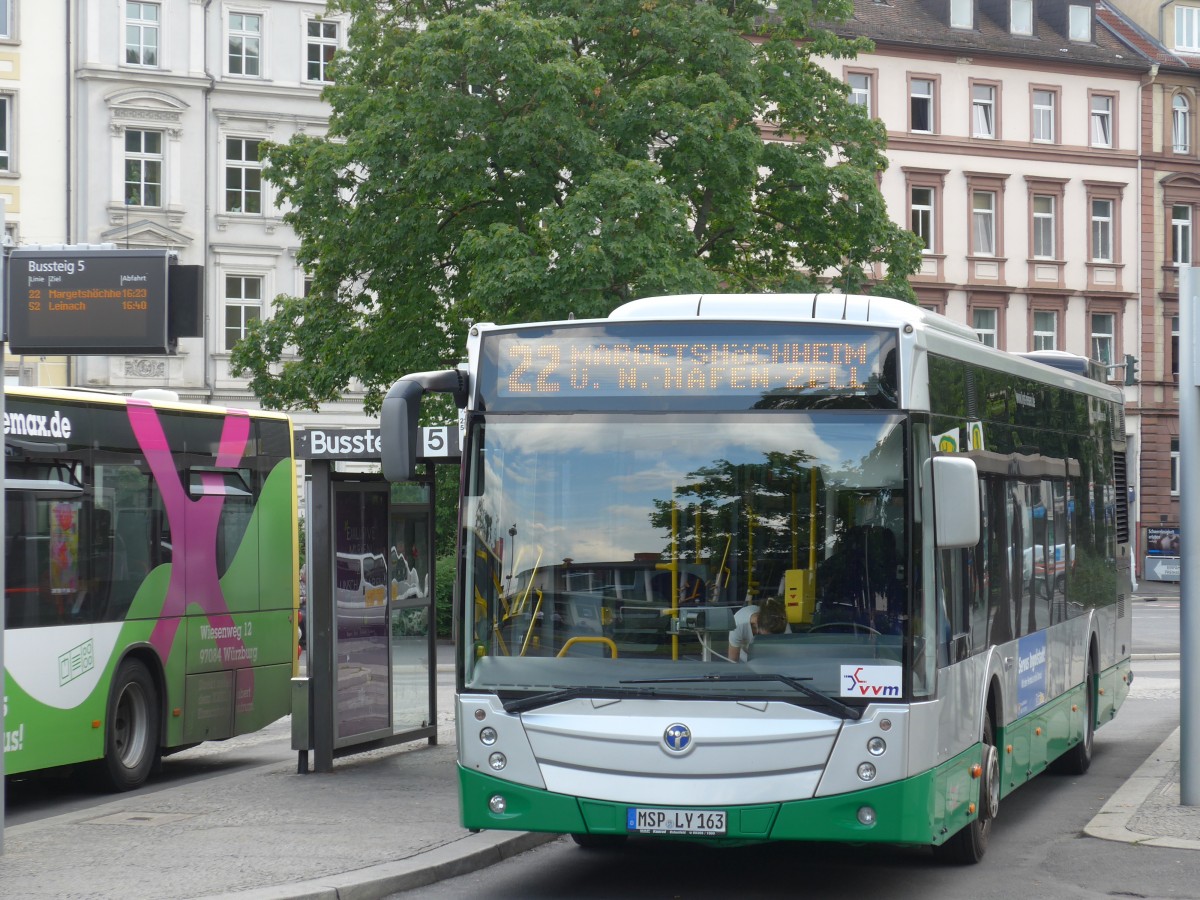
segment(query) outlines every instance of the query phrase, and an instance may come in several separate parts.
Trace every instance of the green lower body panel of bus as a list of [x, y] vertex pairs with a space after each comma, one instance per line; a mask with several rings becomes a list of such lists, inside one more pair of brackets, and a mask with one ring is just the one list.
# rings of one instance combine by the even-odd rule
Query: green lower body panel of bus
[[[725, 812], [726, 830], [722, 836], [696, 838], [701, 840], [747, 842], [779, 840], [837, 841], [937, 845], [972, 820], [978, 807], [978, 782], [971, 771], [982, 755], [978, 744], [940, 766], [912, 778], [844, 794], [790, 802], [717, 808]], [[514, 784], [459, 766], [462, 824], [470, 829], [496, 829], [606, 835], [627, 835], [630, 804], [590, 800]], [[504, 797], [504, 812], [492, 812], [488, 802], [497, 795]]]

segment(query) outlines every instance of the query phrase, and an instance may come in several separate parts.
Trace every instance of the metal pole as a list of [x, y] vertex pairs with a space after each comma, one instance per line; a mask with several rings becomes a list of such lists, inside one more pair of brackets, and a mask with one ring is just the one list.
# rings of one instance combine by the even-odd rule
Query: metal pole
[[1200, 612], [1195, 607], [1200, 600], [1200, 566], [1188, 562], [1200, 559], [1200, 466], [1196, 465], [1195, 458], [1200, 451], [1200, 333], [1200, 318], [1197, 314], [1197, 293], [1200, 289], [1200, 269], [1181, 266], [1179, 270], [1180, 362], [1179, 404], [1181, 545], [1180, 554], [1180, 686], [1180, 732], [1181, 736], [1180, 777], [1180, 799], [1183, 806], [1200, 806], [1200, 707]]

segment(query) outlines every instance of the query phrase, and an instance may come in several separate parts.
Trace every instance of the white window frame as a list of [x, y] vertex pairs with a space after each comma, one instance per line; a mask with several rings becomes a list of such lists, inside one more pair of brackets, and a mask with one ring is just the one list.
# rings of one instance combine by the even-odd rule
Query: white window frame
[[973, 0], [951, 0], [950, 7], [950, 25], [953, 28], [970, 29], [974, 28], [973, 18], [974, 4]]
[[1187, 52], [1200, 52], [1200, 7], [1175, 5], [1175, 49]]
[[1089, 314], [1090, 332], [1090, 350], [1091, 358], [1105, 366], [1109, 366], [1115, 363], [1116, 315], [1110, 312], [1094, 312]]
[[[979, 341], [989, 347], [997, 348], [999, 339], [999, 310], [993, 307], [975, 307], [972, 311], [972, 326]], [[981, 321], [981, 314], [990, 317], [990, 324]]]
[[[912, 131], [916, 133], [927, 133], [931, 134], [935, 132], [935, 81], [931, 78], [912, 78], [910, 82], [910, 126]], [[927, 127], [923, 128], [915, 127], [920, 107], [924, 109]]]
[[16, 168], [14, 156], [16, 143], [13, 130], [17, 120], [13, 109], [15, 101], [13, 95], [0, 93], [0, 171], [7, 172], [15, 172]]
[[1032, 250], [1034, 259], [1056, 259], [1056, 199], [1053, 195], [1035, 194], [1033, 198], [1032, 222], [1033, 230]]
[[871, 105], [871, 77], [870, 73], [853, 72], [848, 74], [847, 82], [850, 88], [850, 101], [852, 105], [864, 107], [869, 118], [874, 114]]
[[[264, 77], [265, 14], [261, 12], [230, 9], [226, 14], [225, 62], [227, 74], [233, 77], [241, 78], [260, 79]], [[242, 50], [235, 56], [233, 44], [235, 36], [242, 40]], [[258, 26], [257, 32], [245, 27], [246, 20], [257, 20]], [[257, 70], [253, 72], [246, 71], [247, 62], [252, 60]], [[234, 71], [234, 58], [239, 60], [240, 71]], [[250, 52], [247, 44], [256, 42], [254, 52]], [[235, 28], [235, 21], [240, 24]]]
[[1092, 7], [1083, 5], [1069, 4], [1068, 9], [1068, 35], [1070, 40], [1080, 42], [1092, 42]]
[[[305, 23], [303, 74], [304, 81], [311, 84], [327, 84], [332, 83], [328, 75], [328, 68], [333, 58], [340, 48], [341, 23], [336, 20], [314, 16], [308, 18]], [[310, 69], [315, 64], [319, 67], [320, 78], [312, 78]], [[318, 26], [319, 35], [313, 35], [311, 31], [314, 25]], [[314, 49], [318, 51], [318, 57], [315, 61], [311, 57]], [[332, 38], [324, 33], [330, 27], [333, 31]], [[326, 59], [326, 52], [329, 48], [333, 52]]]
[[[934, 227], [935, 218], [936, 190], [932, 187], [921, 185], [910, 186], [910, 229], [924, 241], [923, 254], [930, 254], [936, 252]], [[918, 203], [918, 194], [922, 195], [922, 200]]]
[[[1033, 339], [1032, 350], [1037, 351], [1058, 349], [1057, 335], [1058, 313], [1054, 310], [1033, 310]], [[1046, 327], [1048, 320], [1044, 317], [1049, 317], [1049, 328]]]
[[1042, 143], [1055, 143], [1055, 134], [1056, 93], [1050, 89], [1035, 88], [1032, 93], [1032, 141]]
[[976, 138], [994, 139], [996, 135], [996, 86], [989, 84], [972, 84], [972, 136]]
[[1010, 6], [1010, 34], [1024, 36], [1033, 36], [1033, 0], [1009, 0]]
[[[972, 254], [979, 256], [996, 256], [996, 213], [997, 195], [995, 191], [977, 189], [972, 191], [971, 201], [972, 205]], [[981, 200], [986, 200], [986, 204], [981, 205]]]
[[[267, 200], [261, 173], [262, 168], [261, 163], [257, 158], [250, 160], [245, 159], [248, 142], [254, 142], [261, 147], [262, 138], [233, 135], [229, 135], [224, 138], [224, 188], [222, 208], [226, 214], [253, 216], [263, 216], [266, 210]], [[257, 194], [259, 209], [255, 211], [245, 210], [247, 197]], [[230, 156], [230, 142], [238, 142], [242, 155], [239, 159]], [[257, 189], [247, 189], [248, 173], [256, 173]], [[241, 184], [232, 188], [230, 174], [235, 171], [239, 172]], [[242, 201], [236, 208], [230, 202], [230, 192], [236, 192]]]
[[1115, 203], [1114, 199], [1093, 197], [1090, 202], [1091, 208], [1091, 261], [1109, 263], [1114, 262], [1114, 239]]
[[[163, 10], [163, 3], [146, 0], [124, 0], [122, 7], [122, 64], [133, 67], [156, 69], [161, 67]], [[153, 20], [130, 16], [131, 10], [135, 5], [140, 14], [147, 8], [154, 8], [157, 17]], [[136, 42], [130, 43], [130, 29], [136, 29], [138, 37]], [[153, 62], [146, 62], [147, 50], [152, 50], [154, 55]], [[130, 49], [136, 49], [137, 59], [132, 61], [129, 59]], [[152, 48], [146, 40], [147, 35], [154, 35], [154, 40]]]
[[1171, 255], [1171, 262], [1180, 266], [1190, 266], [1192, 261], [1193, 221], [1194, 216], [1192, 206], [1185, 204], [1173, 204], [1171, 226], [1172, 244], [1170, 249]]
[[[223, 278], [222, 313], [223, 347], [226, 353], [232, 351], [237, 344], [246, 337], [248, 322], [255, 319], [262, 320], [264, 312], [265, 278], [262, 274], [251, 274], [236, 272], [225, 272]], [[247, 286], [251, 284], [257, 284], [258, 297], [247, 296]], [[230, 313], [237, 309], [238, 324], [230, 325]], [[231, 294], [231, 280], [237, 280], [238, 290]], [[236, 338], [231, 341], [231, 332], [235, 328], [237, 333]], [[252, 309], [257, 315], [247, 315]]]
[[1180, 459], [1179, 438], [1172, 438], [1170, 442], [1170, 492], [1171, 496], [1179, 496], [1180, 492]]
[[1091, 99], [1091, 112], [1090, 116], [1091, 132], [1091, 143], [1092, 147], [1109, 148], [1113, 147], [1113, 96], [1105, 94], [1092, 94]]
[[[147, 208], [162, 208], [165, 204], [164, 190], [165, 186], [165, 160], [164, 151], [166, 135], [160, 129], [126, 128], [124, 139], [124, 201], [126, 205]], [[158, 139], [158, 153], [145, 150], [147, 135], [155, 135]], [[146, 203], [147, 186], [153, 186], [157, 191], [157, 203]], [[139, 149], [131, 150], [129, 146], [130, 136], [140, 134]], [[131, 181], [129, 171], [131, 163], [136, 165], [139, 173], [136, 181]], [[157, 163], [158, 176], [156, 180], [147, 177], [147, 172], [152, 166]], [[140, 202], [131, 202], [131, 186], [136, 186]]]
[[1185, 154], [1190, 152], [1190, 137], [1191, 127], [1190, 102], [1184, 95], [1177, 93], [1172, 99], [1172, 146], [1175, 153]]

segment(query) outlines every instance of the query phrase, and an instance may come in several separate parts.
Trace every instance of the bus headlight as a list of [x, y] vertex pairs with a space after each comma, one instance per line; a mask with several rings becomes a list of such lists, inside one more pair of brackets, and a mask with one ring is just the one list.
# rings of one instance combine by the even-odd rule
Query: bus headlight
[[872, 737], [867, 743], [867, 749], [870, 754], [877, 757], [883, 755], [887, 748], [886, 742], [881, 737]]
[[865, 782], [870, 782], [877, 776], [876, 768], [871, 762], [863, 762], [858, 765], [857, 770], [858, 777]]
[[506, 809], [506, 801], [504, 797], [500, 795], [493, 795], [488, 802], [489, 809], [495, 814], [503, 814]]
[[498, 738], [496, 730], [491, 727], [484, 727], [479, 733], [479, 738], [484, 745], [490, 746], [495, 744]]
[[492, 753], [489, 757], [489, 765], [494, 770], [499, 771], [505, 768], [507, 761], [505, 755], [502, 753], [497, 751]]
[[872, 807], [864, 806], [858, 809], [857, 814], [857, 818], [861, 825], [870, 827], [874, 825], [876, 821], [876, 812]]

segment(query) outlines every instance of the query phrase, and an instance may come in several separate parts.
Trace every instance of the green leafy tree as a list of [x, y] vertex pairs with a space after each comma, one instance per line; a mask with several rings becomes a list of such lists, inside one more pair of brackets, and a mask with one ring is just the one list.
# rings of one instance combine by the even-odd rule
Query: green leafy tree
[[[336, 59], [329, 137], [301, 136], [266, 149], [264, 174], [276, 186], [313, 281], [307, 297], [278, 297], [273, 317], [253, 325], [233, 354], [234, 368], [250, 373], [252, 390], [270, 407], [316, 407], [358, 381], [372, 410], [396, 376], [456, 363], [469, 322], [603, 316], [626, 300], [663, 293], [700, 291], [867, 290], [913, 299], [907, 280], [920, 261], [916, 238], [889, 220], [876, 180], [886, 165], [884, 128], [849, 102], [846, 88], [813, 58], [850, 58], [870, 48], [869, 42], [841, 39], [820, 24], [842, 19], [853, 10], [848, 0], [779, 0], [769, 13], [761, 2], [674, 0], [504, 0], [483, 6], [453, 1], [333, 0], [351, 16], [348, 49]], [[878, 283], [869, 276], [880, 265], [887, 275]]]

